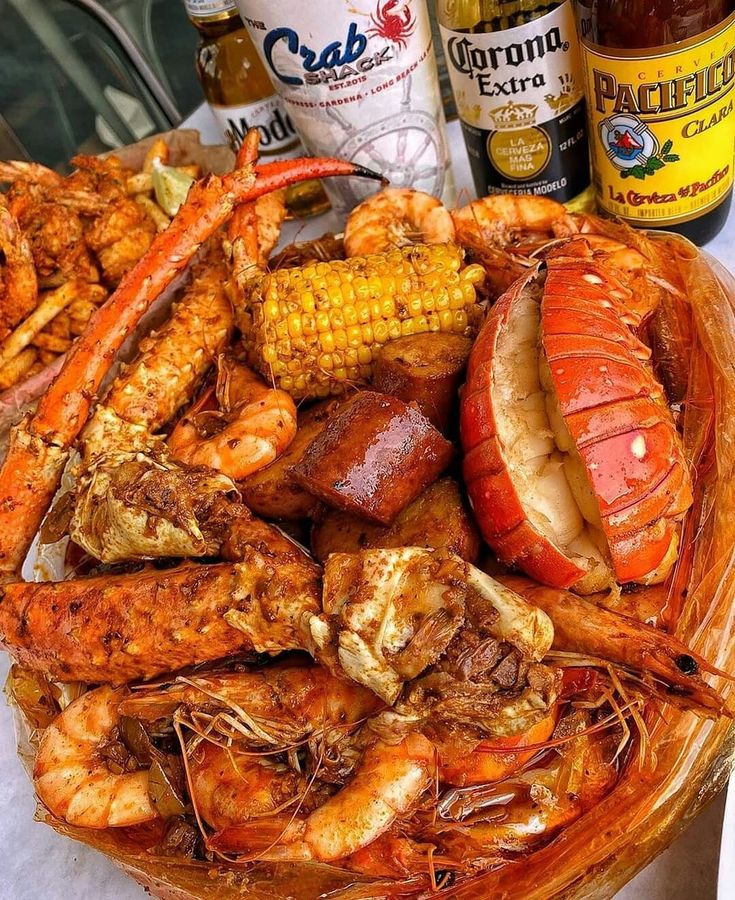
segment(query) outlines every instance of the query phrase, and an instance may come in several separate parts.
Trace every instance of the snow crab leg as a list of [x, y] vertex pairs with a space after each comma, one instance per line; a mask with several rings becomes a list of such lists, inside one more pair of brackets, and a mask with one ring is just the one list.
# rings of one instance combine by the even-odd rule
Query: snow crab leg
[[121, 345], [153, 301], [187, 265], [199, 247], [231, 216], [235, 207], [294, 182], [332, 175], [350, 175], [381, 179], [380, 175], [349, 162], [324, 158], [271, 163], [255, 168], [248, 166], [221, 177], [212, 175], [193, 185], [186, 202], [165, 231], [158, 235], [145, 255], [125, 277], [104, 305], [93, 315], [86, 330], [69, 353], [60, 373], [40, 402], [37, 412], [14, 428], [7, 456], [0, 471], [0, 573], [9, 579], [18, 572], [32, 540], [54, 496], [70, 448], [86, 422], [96, 394]]

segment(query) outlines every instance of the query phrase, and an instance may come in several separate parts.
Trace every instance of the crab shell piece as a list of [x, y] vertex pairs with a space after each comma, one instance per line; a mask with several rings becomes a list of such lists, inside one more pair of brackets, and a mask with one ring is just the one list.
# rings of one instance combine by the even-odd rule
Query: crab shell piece
[[[493, 308], [472, 350], [461, 407], [461, 436], [465, 453], [463, 477], [483, 536], [505, 564], [514, 564], [542, 583], [586, 591], [602, 587], [598, 576], [589, 584], [590, 566], [584, 552], [570, 552], [569, 545], [555, 538], [561, 526], [553, 518], [567, 516], [570, 496], [600, 545], [600, 565], [608, 567], [617, 583], [662, 581], [677, 558], [679, 523], [692, 501], [689, 473], [676, 430], [662, 390], [646, 363], [651, 353], [622, 322], [623, 307], [630, 293], [612, 273], [570, 244], [514, 284]], [[545, 488], [537, 488], [537, 453], [545, 453], [565, 475], [567, 498], [547, 500], [541, 511], [529, 508]], [[509, 439], [508, 416], [522, 417], [527, 444], [524, 459]], [[518, 373], [517, 368], [536, 361], [538, 372]], [[513, 330], [527, 329], [525, 335], [514, 339]], [[503, 379], [514, 382], [504, 389]]]

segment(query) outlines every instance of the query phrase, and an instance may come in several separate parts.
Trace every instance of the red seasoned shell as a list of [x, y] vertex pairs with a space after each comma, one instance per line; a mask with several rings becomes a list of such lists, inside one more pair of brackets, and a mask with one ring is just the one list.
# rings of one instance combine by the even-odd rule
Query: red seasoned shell
[[[590, 556], [576, 542], [557, 539], [565, 531], [564, 516], [555, 517], [556, 499], [549, 503], [544, 471], [533, 468], [546, 458], [550, 467], [559, 459], [566, 491], [574, 495], [573, 507], [604, 557], [603, 567], [619, 582], [662, 580], [676, 559], [679, 522], [691, 503], [691, 484], [681, 445], [662, 391], [647, 363], [651, 353], [622, 322], [621, 311], [630, 294], [613, 273], [595, 262], [583, 242], [572, 242], [514, 284], [491, 310], [470, 356], [460, 416], [466, 486], [483, 536], [504, 563], [517, 565], [534, 578], [552, 586], [597, 589], [581, 583]], [[526, 416], [524, 404], [541, 392], [548, 418], [534, 412], [519, 433], [529, 446], [514, 446], [506, 422]], [[513, 360], [513, 329], [521, 333], [515, 366]], [[545, 457], [544, 440], [550, 435], [552, 449]], [[569, 496], [557, 509], [570, 512]], [[536, 444], [541, 448], [535, 457], [526, 450]], [[542, 373], [534, 387], [534, 366]], [[518, 370], [526, 365], [529, 377]], [[504, 382], [513, 388], [503, 393]]]
[[490, 312], [473, 348], [468, 365], [467, 378], [461, 399], [460, 432], [464, 451], [463, 472], [465, 484], [483, 537], [504, 563], [518, 566], [538, 581], [561, 587], [570, 587], [584, 575], [584, 571], [570, 559], [529, 520], [511, 475], [499, 437], [492, 391], [499, 340], [508, 323], [513, 305], [539, 276], [538, 266], [524, 278], [517, 281], [498, 301]]
[[[668, 569], [676, 556], [679, 523], [692, 501], [690, 476], [679, 438], [659, 384], [643, 361], [650, 353], [631, 333], [622, 330], [614, 306], [607, 305], [611, 278], [603, 268], [583, 259], [558, 256], [547, 261], [547, 274], [541, 307], [541, 345], [546, 356], [561, 413], [582, 460], [600, 508], [600, 515], [617, 581], [648, 581], [668, 559]], [[581, 296], [584, 303], [596, 308], [595, 320], [584, 314], [573, 317], [574, 331], [570, 332], [570, 310], [579, 306]]]

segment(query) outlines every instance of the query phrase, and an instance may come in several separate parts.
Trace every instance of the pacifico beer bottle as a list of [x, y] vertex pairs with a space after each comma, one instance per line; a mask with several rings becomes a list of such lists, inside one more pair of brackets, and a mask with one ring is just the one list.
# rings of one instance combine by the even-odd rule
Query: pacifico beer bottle
[[536, 0], [437, 0], [437, 11], [445, 55], [477, 192], [481, 196], [493, 193], [530, 193], [550, 197], [579, 209], [591, 203], [590, 177], [584, 102], [584, 86], [572, 2], [540, 2]]
[[636, 225], [678, 231], [701, 245], [713, 237], [723, 226], [731, 204], [735, 137], [735, 1], [729, 0], [577, 0], [577, 11], [588, 99], [589, 126], [595, 188], [600, 209]]
[[[196, 56], [197, 70], [207, 102], [228, 143], [236, 150], [248, 129], [254, 127], [260, 131], [259, 153], [264, 162], [304, 155], [303, 147], [241, 20], [234, 0], [183, 0], [188, 14], [200, 35]], [[287, 188], [288, 211], [297, 216], [313, 215], [328, 210], [329, 202], [319, 181], [310, 181]]]
[[[426, 0], [324, 0], [318, 3], [307, 0], [239, 0], [241, 15], [294, 124], [308, 150], [315, 155], [335, 156], [353, 160], [383, 173], [394, 186], [414, 187], [453, 202], [453, 194], [443, 111]], [[336, 210], [342, 215], [373, 190], [360, 179], [329, 179], [325, 186]]]

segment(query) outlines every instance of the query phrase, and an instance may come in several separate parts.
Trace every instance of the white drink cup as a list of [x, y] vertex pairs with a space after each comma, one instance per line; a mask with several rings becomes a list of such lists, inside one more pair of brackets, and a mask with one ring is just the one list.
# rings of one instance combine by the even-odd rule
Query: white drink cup
[[[425, 0], [323, 0], [317, 4], [310, 0], [238, 0], [241, 15], [293, 122], [310, 155], [344, 157], [381, 172], [393, 186], [411, 187], [431, 193], [449, 203], [454, 200], [446, 137], [446, 130]], [[375, 188], [358, 179], [326, 179], [324, 185], [337, 213], [346, 213]]]

